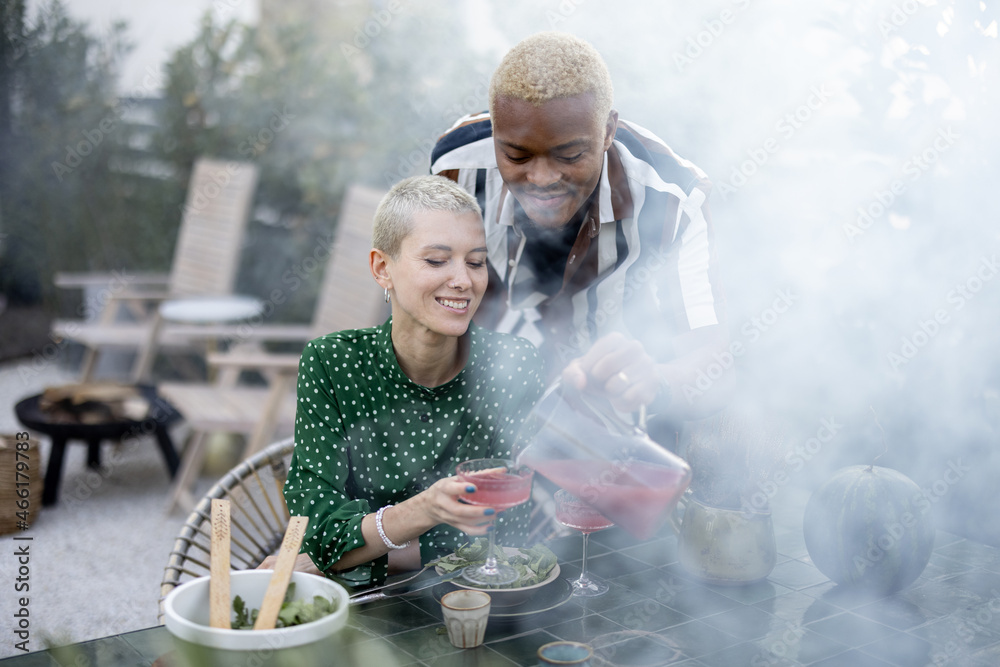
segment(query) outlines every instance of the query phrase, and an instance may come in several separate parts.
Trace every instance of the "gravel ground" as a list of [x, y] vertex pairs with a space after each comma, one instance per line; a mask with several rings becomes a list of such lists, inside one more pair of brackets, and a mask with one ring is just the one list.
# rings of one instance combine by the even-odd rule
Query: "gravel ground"
[[[167, 517], [165, 510], [170, 483], [156, 443], [149, 437], [121, 445], [104, 444], [102, 450], [105, 467], [98, 471], [85, 468], [86, 446], [71, 443], [67, 450], [58, 504], [42, 509], [32, 527], [18, 536], [31, 536], [32, 542], [15, 542], [11, 533], [0, 537], [0, 658], [17, 654], [14, 615], [17, 598], [26, 594], [29, 598], [30, 630], [29, 651], [34, 651], [157, 625], [159, 586], [173, 542], [187, 516], [183, 512]], [[24, 358], [0, 364], [0, 432], [9, 433], [22, 430], [12, 408], [19, 399], [51, 386], [76, 381], [76, 374], [56, 363]], [[30, 593], [13, 591], [19, 565], [14, 555], [15, 545], [30, 545]], [[40, 436], [42, 462], [48, 463], [49, 439]], [[205, 492], [213, 480], [202, 479], [196, 491]], [[175, 444], [181, 442], [182, 431], [174, 431]]]

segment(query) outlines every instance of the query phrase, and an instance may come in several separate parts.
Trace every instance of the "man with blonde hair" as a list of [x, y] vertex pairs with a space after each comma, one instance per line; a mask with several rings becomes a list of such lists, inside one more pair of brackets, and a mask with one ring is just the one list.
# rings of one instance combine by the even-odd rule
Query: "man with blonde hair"
[[540, 348], [551, 372], [562, 371], [563, 381], [604, 391], [620, 410], [630, 411], [647, 404], [668, 423], [703, 416], [719, 408], [732, 383], [732, 364], [713, 235], [705, 202], [710, 186], [705, 174], [646, 129], [619, 118], [613, 107], [613, 89], [609, 72], [599, 53], [586, 41], [565, 33], [543, 32], [528, 37], [508, 52], [493, 75], [489, 92], [489, 112], [462, 118], [439, 140], [432, 155], [431, 172], [449, 177], [475, 196], [484, 210], [491, 284], [476, 321], [529, 339]]

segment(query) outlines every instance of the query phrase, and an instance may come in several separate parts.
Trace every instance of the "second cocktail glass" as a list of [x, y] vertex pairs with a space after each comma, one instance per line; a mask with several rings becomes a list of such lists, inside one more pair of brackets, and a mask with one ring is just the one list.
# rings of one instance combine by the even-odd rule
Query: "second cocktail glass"
[[580, 577], [570, 582], [573, 589], [572, 595], [578, 597], [594, 597], [602, 595], [609, 590], [608, 584], [599, 578], [590, 576], [587, 571], [587, 546], [589, 534], [593, 532], [613, 526], [613, 522], [609, 520], [589, 505], [562, 488], [556, 492], [554, 497], [556, 504], [556, 518], [559, 523], [583, 533], [583, 554]]
[[[507, 459], [474, 459], [458, 464], [456, 474], [462, 481], [475, 485], [476, 492], [459, 496], [463, 501], [476, 505], [495, 508], [498, 512], [526, 502], [530, 498], [533, 472], [530, 468], [518, 465]], [[469, 566], [463, 572], [463, 577], [474, 584], [483, 585], [501, 585], [513, 582], [517, 579], [517, 572], [514, 568], [497, 562], [495, 551], [495, 530], [491, 530], [488, 537], [489, 543], [486, 561], [482, 566]]]

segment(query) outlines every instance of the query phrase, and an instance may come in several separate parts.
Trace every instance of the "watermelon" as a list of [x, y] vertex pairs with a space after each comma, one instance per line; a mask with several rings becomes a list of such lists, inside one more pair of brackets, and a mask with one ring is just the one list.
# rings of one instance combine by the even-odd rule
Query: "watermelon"
[[857, 465], [840, 469], [811, 496], [805, 510], [803, 532], [809, 556], [820, 571], [836, 583], [880, 593], [890, 593], [903, 589], [917, 579], [927, 565], [933, 548], [935, 533], [927, 502], [917, 484], [897, 470], [870, 465]]

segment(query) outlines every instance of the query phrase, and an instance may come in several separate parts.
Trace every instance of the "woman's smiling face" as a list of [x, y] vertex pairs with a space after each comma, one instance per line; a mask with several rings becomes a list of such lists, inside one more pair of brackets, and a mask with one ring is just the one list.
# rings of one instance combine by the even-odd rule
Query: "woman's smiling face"
[[393, 329], [401, 328], [414, 333], [423, 330], [457, 338], [465, 333], [483, 297], [488, 281], [486, 239], [481, 217], [473, 212], [457, 213], [439, 210], [426, 210], [415, 213], [410, 222], [410, 230], [403, 240], [397, 258], [386, 258], [386, 266], [391, 282]]

